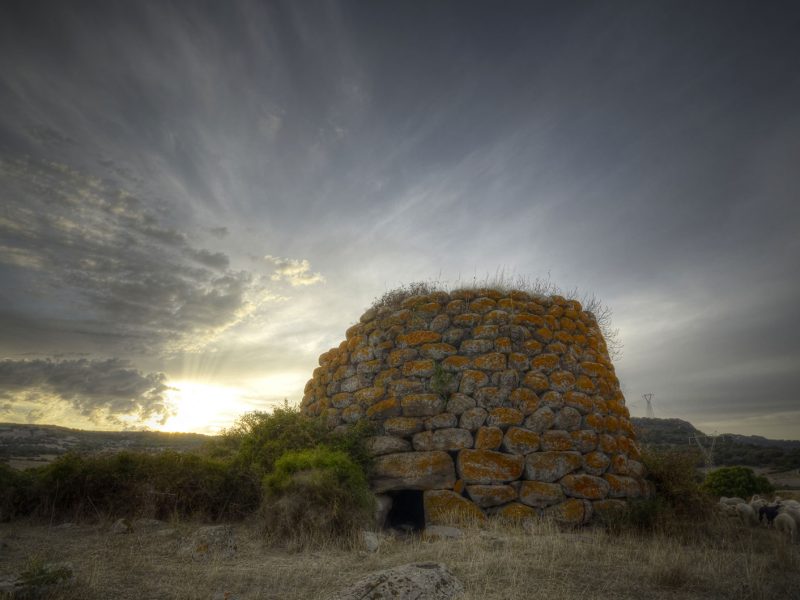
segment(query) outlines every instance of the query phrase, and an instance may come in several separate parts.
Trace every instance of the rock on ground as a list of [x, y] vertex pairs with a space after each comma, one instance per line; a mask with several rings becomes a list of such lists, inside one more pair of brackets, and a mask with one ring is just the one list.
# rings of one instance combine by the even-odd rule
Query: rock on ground
[[331, 597], [331, 600], [448, 600], [463, 592], [463, 586], [459, 580], [455, 578], [445, 565], [438, 563], [412, 563], [372, 573], [360, 580], [352, 586], [340, 591]]
[[182, 554], [189, 555], [196, 560], [201, 560], [206, 559], [212, 556], [224, 558], [230, 558], [234, 556], [236, 552], [236, 544], [232, 528], [228, 525], [219, 525], [217, 526], [207, 526], [199, 528], [192, 536], [187, 546], [183, 548]]

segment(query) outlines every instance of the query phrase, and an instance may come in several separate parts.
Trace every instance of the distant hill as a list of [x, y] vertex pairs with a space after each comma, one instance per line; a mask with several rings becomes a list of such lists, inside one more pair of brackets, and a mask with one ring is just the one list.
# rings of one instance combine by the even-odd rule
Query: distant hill
[[[780, 470], [800, 469], [800, 440], [774, 440], [758, 436], [748, 436], [736, 434], [719, 434], [714, 449], [714, 462], [718, 465], [744, 465], [756, 467], [769, 467]], [[678, 419], [634, 418], [630, 419], [636, 429], [639, 442], [644, 446], [656, 448], [679, 447], [687, 448], [694, 447], [693, 435], [702, 436], [706, 434], [696, 429], [690, 422]]]
[[55, 457], [70, 451], [86, 452], [90, 453], [126, 450], [153, 452], [169, 449], [183, 452], [195, 450], [212, 437], [201, 434], [191, 433], [172, 433], [153, 431], [92, 431], [73, 429], [52, 425], [0, 423], [0, 462], [10, 462], [13, 466], [29, 467], [47, 463]]

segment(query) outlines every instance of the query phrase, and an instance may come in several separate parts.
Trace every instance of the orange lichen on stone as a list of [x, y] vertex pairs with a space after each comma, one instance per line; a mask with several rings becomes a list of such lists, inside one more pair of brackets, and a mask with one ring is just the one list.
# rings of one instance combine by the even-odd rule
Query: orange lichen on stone
[[445, 371], [455, 372], [467, 370], [473, 361], [466, 357], [458, 355], [453, 355], [442, 360], [441, 365]]
[[490, 426], [505, 428], [512, 425], [520, 425], [524, 419], [524, 416], [522, 412], [513, 408], [505, 407], [497, 407], [490, 410], [487, 419], [487, 424]]
[[565, 475], [581, 467], [582, 465], [582, 457], [579, 452], [569, 451], [560, 452], [558, 451], [545, 451], [543, 452], [535, 452], [528, 454], [525, 458], [525, 479], [535, 481], [542, 481], [550, 483], [555, 482]]
[[384, 429], [387, 434], [403, 437], [412, 435], [422, 430], [424, 426], [423, 420], [419, 418], [403, 417], [393, 417], [388, 419], [384, 423]]
[[545, 515], [564, 525], [578, 526], [588, 522], [591, 517], [591, 505], [588, 501], [580, 499], [573, 498], [545, 509]]
[[519, 495], [520, 501], [527, 505], [535, 507], [542, 508], [561, 502], [566, 499], [562, 487], [557, 483], [549, 483], [537, 481], [522, 481], [519, 490]]
[[563, 355], [567, 351], [567, 347], [564, 343], [560, 342], [552, 342], [545, 347], [548, 353], [559, 355]]
[[598, 434], [593, 430], [578, 430], [576, 431], [571, 431], [570, 436], [572, 437], [575, 448], [584, 453], [592, 451], [597, 447], [598, 441]]
[[585, 361], [580, 363], [580, 367], [583, 373], [589, 376], [594, 377], [605, 377], [607, 374], [607, 370], [601, 363]]
[[618, 498], [622, 497], [635, 498], [641, 495], [641, 487], [635, 479], [627, 476], [604, 473], [603, 478], [609, 483], [609, 490], [608, 495], [612, 498]]
[[572, 391], [568, 391], [563, 395], [565, 405], [577, 409], [581, 414], [586, 415], [592, 411], [594, 407], [594, 403], [592, 399], [584, 393]]
[[491, 426], [484, 426], [479, 428], [475, 436], [475, 441], [474, 446], [476, 449], [491, 450], [497, 450], [503, 442], [503, 432], [500, 428]]
[[457, 466], [459, 476], [469, 483], [480, 483], [484, 484], [495, 483], [504, 483], [518, 479], [522, 475], [524, 464], [524, 457], [511, 455], [499, 452], [487, 450], [462, 450], [458, 453]]
[[443, 451], [431, 451], [429, 452], [404, 452], [379, 456], [374, 459], [372, 470], [372, 488], [377, 493], [393, 490], [412, 489], [418, 490], [441, 489], [447, 489], [452, 488], [456, 480], [453, 462], [449, 454]]
[[481, 315], [476, 313], [464, 313], [453, 316], [453, 324], [460, 327], [473, 327], [480, 323]]
[[524, 354], [516, 352], [510, 352], [508, 359], [508, 364], [509, 368], [514, 369], [518, 371], [524, 371], [529, 369], [530, 363], [529, 358]]
[[512, 323], [515, 325], [520, 325], [528, 327], [544, 327], [545, 321], [543, 317], [539, 315], [528, 313], [521, 313], [513, 316]]
[[619, 429], [619, 421], [615, 416], [611, 415], [607, 415], [604, 419], [604, 430], [610, 433], [616, 433]]
[[411, 417], [428, 416], [432, 416], [444, 411], [444, 400], [437, 394], [411, 394], [403, 398], [401, 402], [403, 416]]
[[495, 516], [501, 519], [514, 522], [519, 522], [538, 518], [538, 514], [535, 509], [518, 502], [512, 502], [501, 507], [495, 514]]
[[540, 434], [527, 429], [519, 427], [510, 427], [503, 438], [503, 449], [508, 452], [515, 454], [526, 455], [539, 449], [540, 441]]
[[374, 419], [383, 419], [389, 417], [400, 415], [400, 405], [397, 398], [392, 397], [376, 403], [369, 407], [366, 412], [367, 416]]
[[543, 433], [540, 441], [542, 450], [545, 451], [566, 451], [574, 449], [574, 443], [571, 435], [567, 431], [559, 430], [548, 430]]
[[347, 340], [347, 349], [351, 352], [361, 345], [365, 344], [367, 339], [365, 335], [356, 335]]
[[574, 388], [575, 382], [575, 377], [570, 371], [557, 371], [550, 374], [550, 381], [551, 387], [558, 391], [565, 392]]
[[554, 333], [554, 337], [557, 341], [567, 345], [574, 343], [574, 339], [572, 335], [564, 330], [559, 330]]
[[503, 298], [497, 301], [497, 307], [504, 310], [515, 313], [526, 311], [528, 300], [527, 298], [514, 298], [511, 297], [507, 298]]
[[483, 317], [482, 322], [487, 325], [503, 325], [508, 323], [510, 318], [508, 312], [501, 310], [490, 310], [489, 312], [485, 313]]
[[570, 332], [575, 330], [577, 326], [574, 320], [565, 315], [560, 319], [560, 323], [561, 329]]
[[478, 388], [487, 384], [489, 380], [488, 376], [483, 371], [467, 370], [462, 373], [459, 391], [466, 394], [471, 394]]
[[605, 434], [600, 434], [599, 437], [599, 448], [604, 452], [611, 454], [618, 450], [618, 446], [617, 439], [611, 435]]
[[419, 360], [414, 360], [406, 362], [402, 367], [402, 372], [405, 377], [428, 377], [434, 374], [435, 364], [432, 359], [421, 359]]
[[378, 373], [375, 377], [374, 382], [376, 386], [382, 386], [386, 385], [390, 381], [400, 378], [401, 375], [399, 369], [395, 368], [389, 368], [391, 369], [386, 369]]
[[549, 389], [549, 382], [547, 377], [543, 374], [532, 371], [528, 371], [523, 379], [522, 383], [527, 387], [537, 392], [545, 391]]
[[418, 330], [397, 336], [397, 343], [403, 346], [417, 346], [426, 343], [440, 342], [441, 338], [441, 334], [437, 332], [425, 330]]
[[420, 352], [423, 357], [439, 360], [446, 358], [457, 353], [457, 349], [450, 344], [438, 342], [440, 343], [433, 343], [423, 344], [420, 348]]
[[485, 370], [490, 370], [494, 371], [503, 370], [506, 368], [506, 355], [498, 352], [489, 353], [481, 355], [474, 358], [472, 364], [473, 368]]
[[351, 393], [344, 392], [338, 393], [331, 397], [331, 403], [334, 407], [339, 408], [344, 408], [352, 404], [354, 396]]
[[479, 507], [485, 508], [502, 505], [517, 499], [517, 492], [513, 486], [509, 485], [484, 485], [478, 484], [465, 487], [471, 500]]
[[507, 354], [511, 352], [513, 348], [513, 345], [511, 339], [507, 337], [500, 337], [495, 340], [495, 351]]
[[460, 299], [456, 299], [450, 301], [445, 308], [445, 312], [450, 315], [454, 315], [459, 314], [463, 312], [465, 308], [465, 304], [464, 300]]
[[538, 340], [545, 343], [549, 343], [553, 338], [553, 334], [552, 330], [545, 327], [535, 329], [534, 335]]
[[583, 455], [583, 467], [586, 472], [593, 475], [602, 475], [608, 468], [610, 466], [611, 460], [607, 454], [597, 451], [593, 451]]
[[525, 416], [532, 414], [539, 406], [540, 400], [536, 393], [527, 388], [520, 387], [514, 389], [510, 394], [509, 399], [513, 407], [520, 411]]
[[609, 492], [609, 483], [602, 478], [591, 475], [583, 474], [569, 474], [560, 480], [561, 485], [567, 495], [576, 498], [580, 498], [592, 500], [597, 500], [605, 498]]
[[543, 344], [536, 340], [530, 339], [523, 342], [522, 348], [525, 353], [529, 356], [533, 356], [540, 353], [543, 348]]
[[469, 307], [471, 311], [476, 313], [483, 314], [488, 312], [492, 310], [496, 307], [496, 300], [492, 299], [488, 297], [482, 297], [474, 300], [470, 302]]
[[596, 390], [594, 384], [591, 379], [587, 376], [582, 374], [577, 377], [575, 385], [576, 389], [582, 392], [588, 393], [592, 393]]
[[556, 368], [560, 365], [560, 357], [555, 354], [540, 354], [531, 360], [531, 364], [532, 368], [550, 371]]
[[343, 408], [341, 415], [343, 420], [347, 423], [354, 423], [362, 418], [363, 414], [362, 407], [358, 405], [351, 405]]
[[362, 404], [373, 404], [379, 400], [384, 396], [386, 391], [384, 387], [378, 386], [374, 387], [364, 388], [355, 392], [355, 400]]
[[415, 359], [418, 355], [418, 350], [411, 348], [403, 348], [401, 349], [397, 349], [390, 352], [387, 358], [387, 364], [391, 367], [396, 367], [401, 365], [407, 361]]

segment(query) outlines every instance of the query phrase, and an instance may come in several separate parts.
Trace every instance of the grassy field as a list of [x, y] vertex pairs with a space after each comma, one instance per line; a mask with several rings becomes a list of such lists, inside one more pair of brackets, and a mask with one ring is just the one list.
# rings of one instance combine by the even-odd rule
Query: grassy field
[[703, 598], [784, 599], [797, 598], [800, 587], [800, 547], [786, 543], [769, 530], [745, 528], [732, 522], [718, 524], [713, 531], [672, 536], [613, 534], [597, 529], [562, 531], [545, 522], [526, 528], [496, 524], [467, 530], [461, 540], [424, 541], [418, 535], [403, 539], [385, 538], [375, 554], [356, 549], [318, 548], [312, 551], [294, 552], [266, 547], [258, 535], [256, 523], [239, 523], [234, 526], [238, 549], [234, 558], [197, 562], [179, 552], [197, 524], [175, 523], [151, 532], [116, 535], [109, 532], [109, 523], [76, 525], [66, 528], [17, 522], [0, 525], [0, 575], [19, 571], [37, 562], [71, 562], [76, 579], [46, 597], [72, 599], [241, 599], [322, 599], [373, 571], [410, 562], [432, 561], [445, 563], [465, 585], [464, 599], [483, 600], [609, 598]]

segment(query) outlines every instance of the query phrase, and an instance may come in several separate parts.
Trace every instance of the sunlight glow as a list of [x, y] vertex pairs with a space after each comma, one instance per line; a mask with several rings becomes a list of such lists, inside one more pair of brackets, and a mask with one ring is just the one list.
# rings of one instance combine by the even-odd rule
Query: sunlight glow
[[236, 418], [249, 409], [243, 398], [245, 392], [239, 388], [216, 385], [193, 381], [170, 382], [172, 389], [167, 395], [176, 412], [163, 426], [154, 426], [154, 429], [171, 432], [186, 432], [217, 433], [222, 429], [231, 425]]

